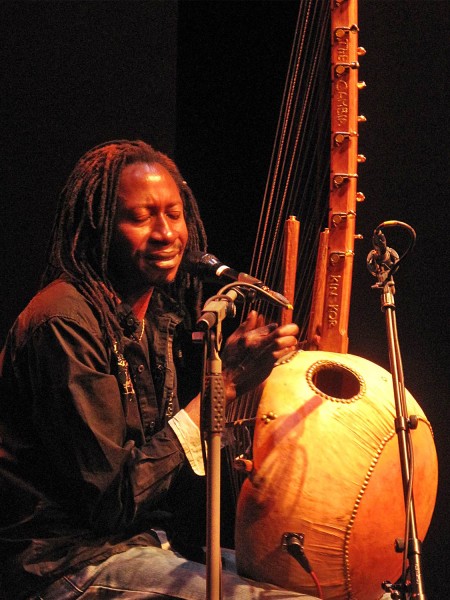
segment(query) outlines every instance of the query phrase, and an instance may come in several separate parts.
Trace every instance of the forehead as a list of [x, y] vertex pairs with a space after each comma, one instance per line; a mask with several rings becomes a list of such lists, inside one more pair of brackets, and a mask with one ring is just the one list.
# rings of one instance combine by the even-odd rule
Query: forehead
[[139, 162], [128, 165], [123, 168], [119, 179], [118, 192], [119, 196], [127, 196], [131, 194], [143, 193], [151, 195], [153, 191], [160, 190], [164, 190], [176, 198], [180, 198], [178, 186], [175, 181], [166, 168], [158, 163], [149, 163]]

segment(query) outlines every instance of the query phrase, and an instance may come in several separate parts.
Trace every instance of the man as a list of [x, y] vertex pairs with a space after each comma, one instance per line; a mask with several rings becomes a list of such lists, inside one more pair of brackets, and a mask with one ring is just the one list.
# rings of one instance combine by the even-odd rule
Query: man
[[[43, 277], [43, 286], [13, 325], [1, 356], [0, 439], [0, 485], [2, 500], [0, 523], [0, 553], [3, 595], [8, 599], [131, 598], [204, 598], [206, 568], [161, 547], [154, 529], [164, 523], [165, 503], [185, 467], [203, 474], [199, 426], [200, 400], [194, 375], [189, 376], [191, 355], [182, 352], [199, 309], [201, 286], [181, 265], [186, 250], [206, 250], [206, 238], [194, 197], [172, 161], [143, 142], [121, 140], [99, 145], [80, 158], [61, 195]], [[297, 326], [261, 326], [254, 312], [229, 339], [222, 363], [226, 402], [260, 383], [268, 376], [275, 362], [296, 344]], [[299, 596], [245, 580], [224, 571], [223, 582], [224, 598], [295, 597]]]

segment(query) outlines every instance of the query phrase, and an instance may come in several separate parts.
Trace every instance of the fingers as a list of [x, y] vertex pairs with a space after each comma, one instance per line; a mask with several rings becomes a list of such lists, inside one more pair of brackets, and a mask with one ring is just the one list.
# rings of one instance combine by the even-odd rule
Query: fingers
[[288, 324], [278, 327], [276, 323], [271, 323], [252, 330], [246, 333], [247, 346], [251, 346], [260, 344], [274, 349], [275, 350], [296, 345], [299, 331], [298, 326], [294, 323]]
[[277, 361], [283, 358], [285, 358], [293, 352], [297, 351], [297, 344], [294, 344], [289, 346], [285, 346], [282, 348], [273, 352], [272, 354], [273, 358]]
[[297, 347], [298, 326], [293, 323], [279, 326], [275, 323], [265, 324], [256, 311], [251, 311], [247, 318], [229, 338], [222, 354], [224, 368], [223, 372], [225, 381], [232, 392], [230, 398], [250, 390], [261, 384], [269, 375], [276, 362], [285, 357]]
[[258, 332], [262, 337], [276, 331], [274, 337], [289, 335], [298, 336], [298, 326], [294, 323], [289, 323], [280, 327], [275, 323], [265, 324], [264, 317], [263, 315], [259, 314], [254, 309], [248, 313], [247, 319], [240, 324], [240, 325], [235, 331], [236, 334], [246, 334], [253, 331]]
[[257, 320], [256, 327], [263, 327], [265, 324], [265, 319], [263, 315], [262, 314], [258, 314]]
[[233, 337], [238, 337], [243, 335], [256, 328], [258, 323], [258, 319], [259, 317], [257, 311], [251, 310], [247, 317], [238, 327], [232, 334]]
[[245, 321], [230, 336], [225, 346], [222, 358], [227, 368], [233, 368], [244, 360], [257, 363], [261, 361], [268, 364], [277, 360], [284, 354], [297, 345], [298, 328], [295, 322], [279, 326], [275, 323], [262, 324], [261, 316], [255, 311], [251, 311]]
[[[271, 328], [267, 325], [263, 330], [257, 329], [250, 332], [245, 336], [245, 345], [243, 344], [240, 364], [245, 365], [246, 370], [254, 373], [259, 372], [268, 374], [271, 370], [276, 362], [284, 358], [297, 349], [297, 337], [288, 332], [293, 332], [297, 333], [297, 327], [285, 329], [277, 328], [268, 333], [266, 332]], [[280, 331], [284, 333], [286, 335], [281, 335]]]
[[275, 328], [268, 338], [270, 342], [265, 349], [267, 353], [270, 353], [271, 357], [276, 361], [284, 357], [291, 352], [296, 349], [298, 341], [298, 336], [299, 330], [297, 324], [291, 323]]
[[257, 311], [253, 310], [251, 311], [250, 311], [246, 319], [243, 323], [242, 325], [243, 325], [244, 332], [248, 332], [263, 324], [263, 319], [261, 322], [261, 315], [258, 315]]
[[283, 336], [274, 340], [270, 348], [267, 348], [267, 350], [271, 355], [275, 361], [285, 356], [297, 348], [297, 338], [294, 336]]
[[278, 335], [281, 337], [286, 336], [292, 336], [297, 337], [299, 332], [299, 329], [296, 323], [288, 323], [277, 328]]

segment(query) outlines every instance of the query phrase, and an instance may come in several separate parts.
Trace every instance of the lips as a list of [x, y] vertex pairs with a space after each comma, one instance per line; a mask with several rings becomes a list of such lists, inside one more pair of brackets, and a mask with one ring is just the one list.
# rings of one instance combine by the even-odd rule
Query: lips
[[173, 250], [175, 251], [165, 252], [156, 252], [146, 255], [147, 260], [168, 260], [172, 259], [176, 257], [180, 254], [180, 250]]
[[181, 255], [180, 251], [173, 251], [169, 252], [165, 252], [153, 253], [145, 256], [145, 260], [153, 266], [160, 268], [172, 268], [177, 265], [181, 259]]

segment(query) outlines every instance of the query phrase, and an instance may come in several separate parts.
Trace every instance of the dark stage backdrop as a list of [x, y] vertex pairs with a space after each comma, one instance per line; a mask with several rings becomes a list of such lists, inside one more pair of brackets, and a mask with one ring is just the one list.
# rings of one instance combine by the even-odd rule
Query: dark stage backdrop
[[106, 140], [124, 138], [151, 140], [161, 150], [172, 153], [175, 145], [177, 6], [175, 2], [20, 1], [0, 3], [1, 142], [0, 241], [2, 285], [0, 338], [4, 339], [6, 329], [17, 311], [23, 307], [37, 287], [57, 197], [76, 161], [88, 149]]
[[[109, 138], [140, 137], [174, 156], [199, 200], [209, 236], [211, 251], [240, 270], [248, 269], [266, 177], [297, 12], [296, 1], [158, 1], [101, 2], [95, 1], [0, 2], [1, 142], [0, 239], [2, 285], [0, 331], [1, 343], [13, 319], [36, 290], [57, 196], [73, 164], [86, 149]], [[368, 88], [360, 94], [360, 110], [369, 121], [360, 127], [360, 149], [368, 158], [360, 168], [359, 186], [367, 201], [358, 207], [357, 228], [365, 237], [357, 246], [350, 333], [350, 350], [388, 367], [384, 319], [365, 264], [373, 229], [384, 219], [404, 220], [417, 230], [417, 248], [397, 276], [397, 316], [407, 386], [416, 397], [433, 425], [440, 464], [439, 494], [435, 513], [424, 547], [424, 569], [428, 599], [439, 600], [450, 596], [447, 561], [450, 554], [448, 509], [450, 470], [448, 367], [450, 350], [447, 298], [449, 292], [447, 232], [449, 115], [446, 101], [448, 65], [448, 1], [360, 0], [360, 43], [368, 52], [361, 60], [361, 76]]]

